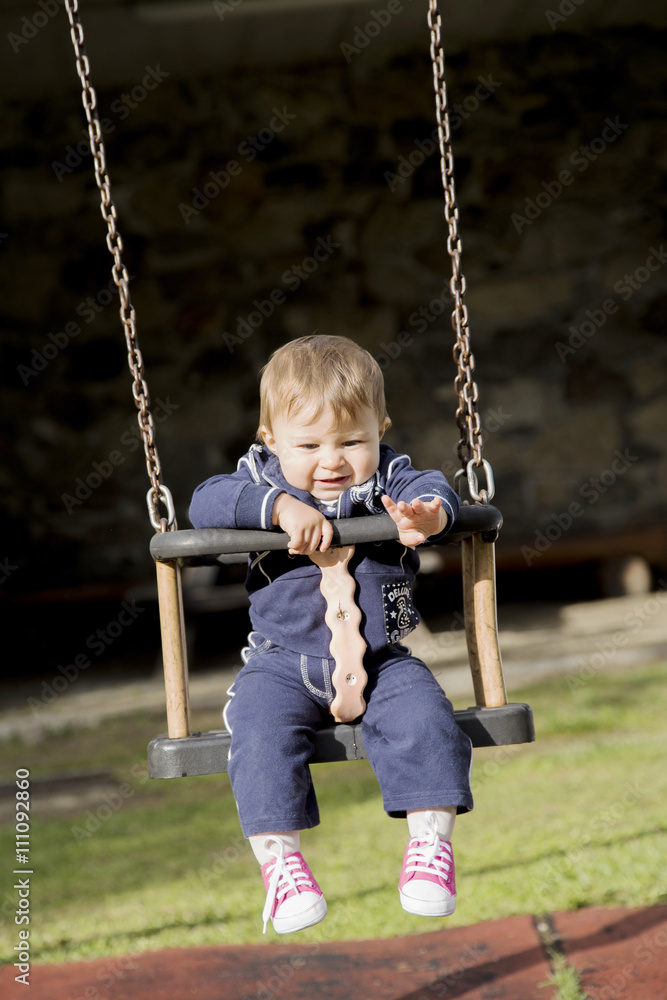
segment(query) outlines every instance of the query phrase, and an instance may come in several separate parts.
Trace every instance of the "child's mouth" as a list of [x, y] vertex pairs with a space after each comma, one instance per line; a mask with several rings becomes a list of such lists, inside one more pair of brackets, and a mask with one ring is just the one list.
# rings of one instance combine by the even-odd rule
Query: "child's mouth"
[[333, 488], [338, 487], [345, 484], [350, 477], [348, 476], [342, 476], [344, 477], [321, 479], [315, 480], [320, 486]]

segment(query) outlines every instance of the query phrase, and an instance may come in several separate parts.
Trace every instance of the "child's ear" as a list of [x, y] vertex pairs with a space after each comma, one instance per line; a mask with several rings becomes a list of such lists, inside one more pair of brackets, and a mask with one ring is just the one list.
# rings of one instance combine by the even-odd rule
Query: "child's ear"
[[275, 449], [275, 439], [271, 433], [270, 429], [264, 425], [261, 425], [259, 429], [262, 438], [266, 447], [273, 452]]
[[379, 439], [382, 439], [386, 431], [391, 425], [391, 420], [387, 417], [379, 426]]

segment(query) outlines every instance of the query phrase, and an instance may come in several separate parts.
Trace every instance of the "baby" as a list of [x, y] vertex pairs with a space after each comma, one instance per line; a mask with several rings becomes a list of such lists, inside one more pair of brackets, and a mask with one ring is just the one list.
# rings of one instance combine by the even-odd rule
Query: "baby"
[[[307, 336], [284, 345], [272, 355], [261, 376], [259, 441], [240, 460], [235, 474], [213, 476], [195, 490], [189, 515], [194, 527], [281, 529], [289, 535], [289, 551], [251, 553], [246, 583], [252, 627], [242, 657], [244, 665], [231, 688], [223, 719], [232, 736], [228, 769], [242, 828], [261, 867], [267, 896], [263, 914], [265, 931], [269, 916], [277, 933], [290, 933], [320, 922], [328, 912], [324, 896], [300, 851], [300, 831], [320, 823], [309, 766], [315, 731], [333, 722], [331, 707], [340, 694], [331, 678], [345, 676], [348, 684], [367, 678], [363, 699], [358, 695], [364, 746], [380, 787], [387, 815], [407, 818], [409, 837], [398, 885], [401, 906], [414, 915], [435, 916], [451, 915], [457, 903], [451, 839], [455, 815], [473, 808], [470, 789], [471, 743], [455, 723], [452, 706], [426, 665], [401, 643], [420, 621], [412, 602], [412, 586], [419, 561], [414, 547], [452, 527], [460, 502], [439, 471], [415, 471], [408, 458], [380, 441], [391, 422], [387, 413], [382, 372], [373, 357], [346, 337]], [[350, 577], [346, 607], [327, 600], [327, 565], [336, 563], [331, 520], [385, 512], [396, 522], [399, 540], [346, 547], [343, 573]], [[354, 672], [339, 661], [338, 626], [344, 648], [362, 648]]]

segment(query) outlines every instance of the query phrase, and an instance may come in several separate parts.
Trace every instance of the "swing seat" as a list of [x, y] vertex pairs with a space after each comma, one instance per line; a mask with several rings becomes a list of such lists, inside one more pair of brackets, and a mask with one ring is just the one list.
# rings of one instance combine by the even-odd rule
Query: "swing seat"
[[[216, 529], [168, 531], [154, 535], [150, 543], [151, 554], [158, 564], [207, 565], [221, 561], [234, 554], [287, 548], [287, 536], [283, 531]], [[148, 771], [151, 778], [170, 778], [226, 772], [231, 740], [227, 730], [213, 730], [207, 733], [189, 733], [177, 736], [158, 735], [148, 745]], [[475, 747], [499, 746], [532, 742], [535, 738], [532, 711], [525, 703], [505, 703], [488, 706], [482, 684], [475, 683], [475, 694], [482, 703], [454, 713], [457, 724], [469, 737]], [[496, 508], [486, 504], [463, 505], [451, 530], [440, 539], [436, 537], [429, 540], [430, 544], [449, 544], [477, 539], [491, 550], [502, 523], [502, 516]], [[311, 763], [367, 759], [359, 723], [345, 724], [341, 723], [322, 728], [316, 735]], [[398, 538], [398, 528], [388, 515], [380, 514], [373, 517], [333, 520], [334, 545], [363, 544]], [[470, 648], [471, 637], [468, 633], [471, 668], [477, 651]], [[498, 659], [496, 665], [502, 685], [502, 667]], [[495, 621], [495, 591], [493, 617]]]
[[[153, 778], [170, 778], [222, 773], [226, 772], [232, 737], [226, 730], [212, 730], [206, 733], [196, 732], [187, 737], [171, 739], [165, 734], [156, 736], [148, 746], [147, 756], [149, 776]], [[531, 707], [524, 703], [511, 703], [500, 707], [488, 708], [476, 706], [454, 712], [456, 722], [471, 740], [473, 747], [489, 747], [534, 742], [535, 736]], [[310, 763], [338, 762], [367, 759], [359, 722], [352, 724], [339, 723], [323, 728], [316, 734]]]

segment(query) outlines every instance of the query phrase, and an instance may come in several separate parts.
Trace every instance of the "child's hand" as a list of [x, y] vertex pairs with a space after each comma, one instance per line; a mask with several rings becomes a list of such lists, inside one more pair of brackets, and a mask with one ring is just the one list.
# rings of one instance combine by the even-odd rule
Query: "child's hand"
[[323, 553], [328, 548], [333, 538], [333, 528], [329, 520], [319, 511], [286, 493], [280, 493], [273, 507], [273, 522], [289, 535], [289, 553], [295, 555], [307, 555], [319, 548]]
[[426, 502], [416, 499], [409, 503], [401, 501], [396, 505], [388, 495], [383, 495], [382, 501], [385, 508], [399, 528], [399, 539], [404, 545], [415, 546], [425, 541], [427, 537], [442, 532], [447, 524], [448, 517], [438, 497]]

